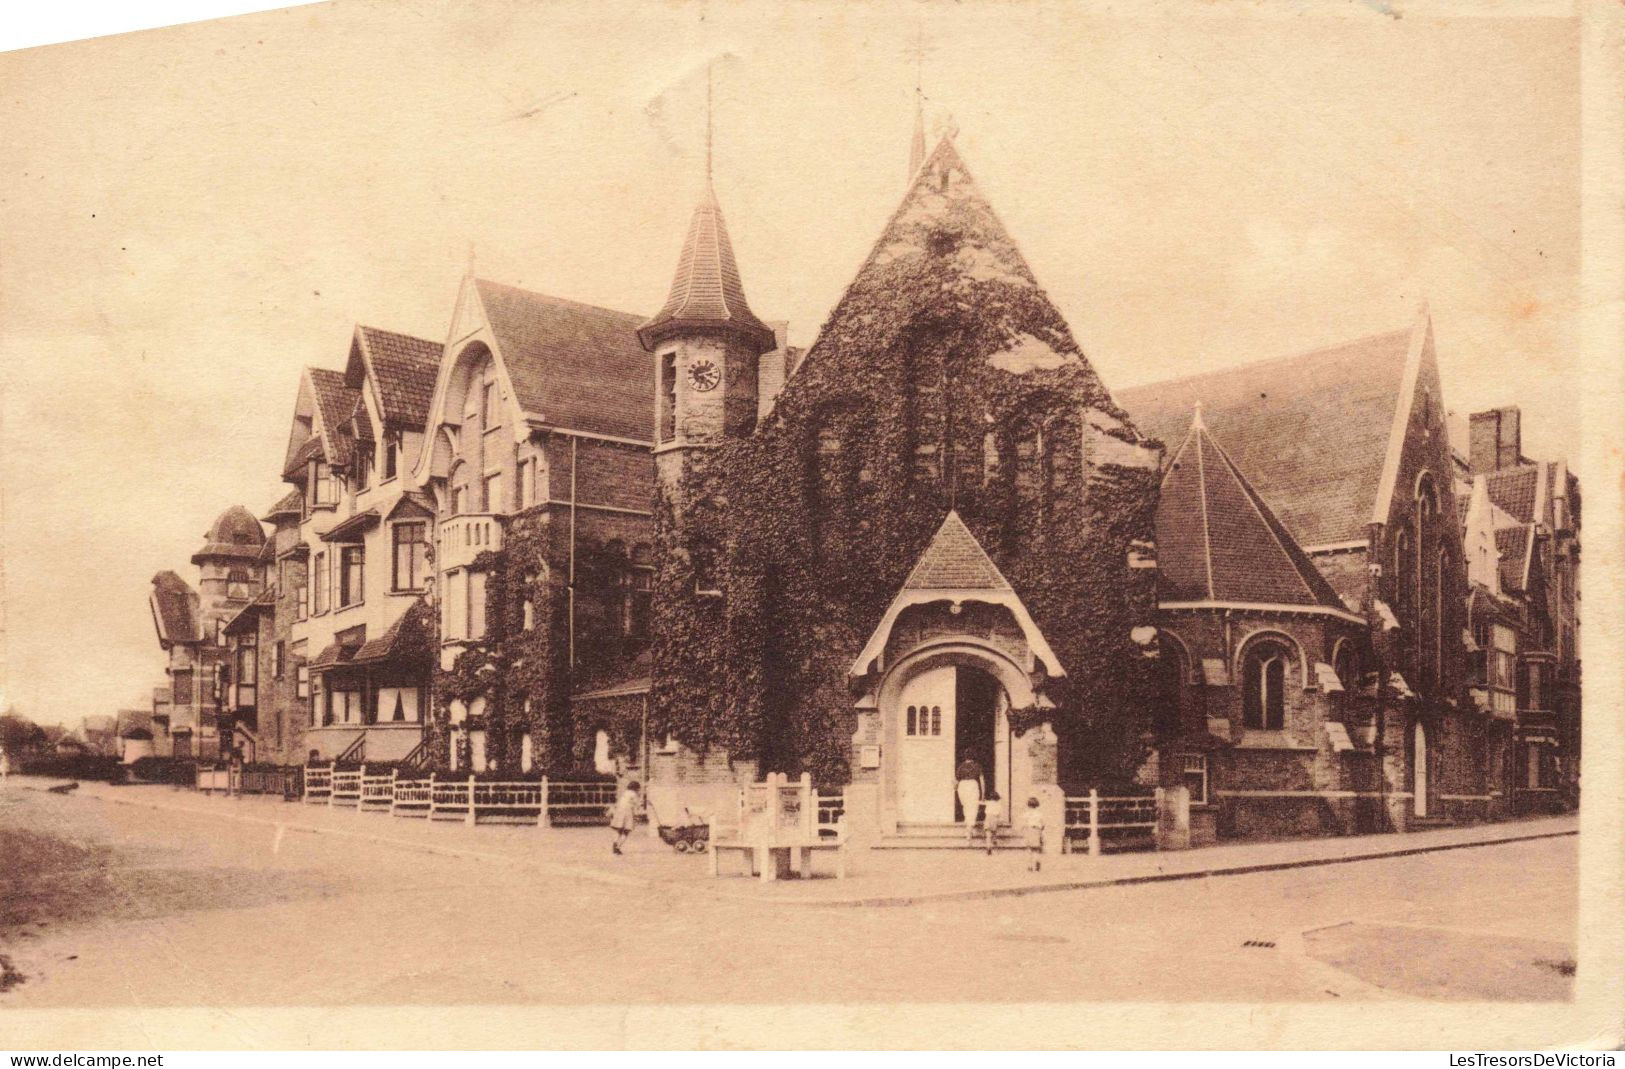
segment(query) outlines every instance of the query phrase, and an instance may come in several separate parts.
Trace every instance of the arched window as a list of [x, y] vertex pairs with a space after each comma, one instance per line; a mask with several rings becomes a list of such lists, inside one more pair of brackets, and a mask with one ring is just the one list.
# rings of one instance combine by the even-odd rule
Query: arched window
[[1285, 717], [1285, 689], [1293, 654], [1283, 643], [1262, 640], [1248, 650], [1243, 667], [1243, 727], [1256, 730], [1283, 730]]
[[611, 753], [610, 739], [607, 731], [600, 729], [596, 733], [595, 737], [593, 763], [595, 771], [601, 774], [609, 775], [616, 773], [616, 765]]
[[1408, 530], [1400, 529], [1396, 536], [1394, 550], [1394, 586], [1397, 608], [1402, 615], [1408, 611], [1411, 605], [1411, 594], [1414, 559], [1411, 550], [1411, 538]]
[[1353, 642], [1347, 639], [1342, 639], [1337, 642], [1333, 657], [1333, 666], [1336, 674], [1346, 691], [1352, 691], [1359, 686], [1361, 672], [1359, 654]]
[[1413, 568], [1414, 595], [1412, 603], [1415, 614], [1413, 625], [1417, 669], [1423, 685], [1430, 687], [1437, 683], [1439, 663], [1436, 643], [1440, 617], [1436, 597], [1441, 580], [1438, 571], [1439, 557], [1428, 548], [1436, 542], [1438, 501], [1432, 479], [1427, 473], [1418, 480], [1413, 545], [1415, 560]]
[[1183, 650], [1177, 642], [1169, 641], [1160, 644], [1156, 665], [1155, 706], [1152, 718], [1153, 726], [1160, 735], [1171, 735], [1177, 733], [1181, 719], [1183, 684], [1190, 675], [1184, 661]]

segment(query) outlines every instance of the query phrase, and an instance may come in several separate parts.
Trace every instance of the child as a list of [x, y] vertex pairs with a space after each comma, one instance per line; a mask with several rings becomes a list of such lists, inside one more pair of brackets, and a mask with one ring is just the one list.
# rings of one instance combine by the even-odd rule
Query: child
[[1027, 804], [1028, 808], [1025, 822], [1027, 844], [1031, 852], [1030, 871], [1040, 871], [1045, 827], [1043, 815], [1038, 797], [1029, 797]]
[[612, 811], [610, 826], [615, 832], [615, 838], [611, 848], [614, 855], [622, 855], [622, 845], [630, 835], [634, 825], [640, 787], [640, 783], [634, 780], [629, 782], [618, 798]]
[[996, 790], [990, 790], [983, 802], [983, 829], [987, 855], [992, 855], [995, 844], [996, 832], [999, 821], [1000, 796]]

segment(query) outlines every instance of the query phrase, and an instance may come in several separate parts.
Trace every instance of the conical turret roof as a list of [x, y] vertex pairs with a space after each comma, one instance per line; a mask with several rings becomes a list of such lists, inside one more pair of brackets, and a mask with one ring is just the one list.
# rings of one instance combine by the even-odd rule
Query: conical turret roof
[[746, 299], [738, 267], [721, 209], [709, 185], [695, 208], [668, 297], [660, 311], [638, 329], [639, 339], [650, 350], [662, 339], [678, 332], [696, 330], [734, 332], [753, 345], [756, 354], [772, 350], [776, 344], [774, 332], [753, 314]]
[[257, 560], [265, 540], [263, 528], [251, 512], [241, 505], [235, 505], [220, 513], [207, 533], [205, 545], [193, 555], [192, 562], [197, 564], [208, 558], [227, 558], [243, 560]]
[[1169, 463], [1162, 484], [1156, 517], [1159, 599], [1163, 604], [1209, 602], [1327, 609], [1347, 613], [1344, 604], [1207, 429], [1198, 410], [1188, 434]]

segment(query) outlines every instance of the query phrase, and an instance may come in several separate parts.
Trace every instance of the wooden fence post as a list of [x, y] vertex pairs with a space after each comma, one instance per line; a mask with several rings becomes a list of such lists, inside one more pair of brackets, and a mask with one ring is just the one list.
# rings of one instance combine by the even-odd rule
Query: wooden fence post
[[432, 824], [434, 818], [435, 804], [435, 772], [431, 770], [429, 778], [429, 794], [428, 798], [429, 804], [427, 818]]
[[1098, 789], [1091, 787], [1089, 794], [1089, 824], [1090, 830], [1088, 852], [1090, 856], [1099, 856], [1101, 852], [1101, 831]]
[[474, 826], [476, 822], [475, 801], [475, 788], [476, 778], [472, 772], [468, 778], [467, 810], [465, 822], [468, 826]]
[[328, 771], [329, 775], [329, 789], [326, 804], [331, 808], [334, 804], [334, 797], [335, 793], [334, 789], [336, 777], [336, 760], [330, 762]]

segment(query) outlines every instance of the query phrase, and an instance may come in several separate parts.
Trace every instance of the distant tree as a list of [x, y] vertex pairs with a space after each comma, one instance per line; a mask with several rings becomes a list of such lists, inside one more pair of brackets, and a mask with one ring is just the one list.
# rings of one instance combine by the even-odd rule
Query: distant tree
[[42, 727], [16, 712], [9, 712], [0, 717], [0, 746], [4, 746], [8, 754], [17, 755], [34, 752], [44, 748], [47, 742], [46, 733]]

